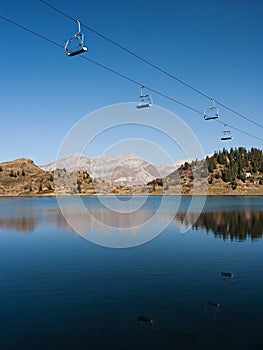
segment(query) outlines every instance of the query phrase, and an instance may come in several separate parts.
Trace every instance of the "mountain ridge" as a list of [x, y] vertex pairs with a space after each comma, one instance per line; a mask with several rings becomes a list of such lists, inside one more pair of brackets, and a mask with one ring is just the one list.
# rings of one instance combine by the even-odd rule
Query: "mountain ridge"
[[[105, 161], [111, 162], [111, 158], [103, 156], [103, 163], [96, 164], [97, 174], [104, 175], [104, 177], [93, 178], [89, 172], [73, 167], [70, 171], [64, 168], [53, 170], [44, 170], [35, 164], [31, 159], [21, 158], [7, 162], [0, 163], [0, 196], [20, 196], [64, 195], [81, 194], [85, 195], [102, 194], [114, 194], [118, 195], [127, 194], [175, 195], [210, 194], [232, 194], [243, 195], [254, 194], [263, 195], [263, 151], [255, 148], [248, 150], [242, 147], [234, 149], [219, 151], [201, 160], [186, 161], [178, 168], [162, 178], [155, 167], [137, 157], [119, 157], [113, 166], [109, 167], [105, 173]], [[79, 154], [74, 157], [78, 159], [83, 156]], [[140, 181], [135, 181], [139, 173]], [[86, 161], [85, 155], [82, 160]], [[71, 160], [69, 156], [66, 160]]]
[[115, 158], [110, 158], [105, 154], [101, 156], [90, 158], [80, 153], [76, 153], [68, 157], [60, 159], [46, 165], [41, 165], [40, 168], [46, 171], [54, 171], [57, 169], [64, 169], [67, 171], [71, 171], [80, 170], [85, 171], [93, 178], [99, 178], [105, 181], [110, 181], [114, 184], [124, 186], [141, 185], [153, 180], [158, 177], [163, 177], [167, 175], [178, 168], [185, 160], [178, 161], [169, 165], [164, 165], [156, 166], [142, 159], [134, 153], [127, 155], [120, 155]]

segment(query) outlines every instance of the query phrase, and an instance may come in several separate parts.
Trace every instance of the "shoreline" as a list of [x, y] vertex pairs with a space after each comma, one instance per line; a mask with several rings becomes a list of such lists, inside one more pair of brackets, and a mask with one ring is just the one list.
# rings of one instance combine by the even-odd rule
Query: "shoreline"
[[263, 197], [263, 192], [262, 194], [254, 193], [243, 194], [239, 193], [233, 194], [227, 193], [229, 194], [76, 194], [72, 195], [68, 194], [62, 194], [58, 195], [54, 194], [48, 194], [24, 195], [26, 194], [20, 195], [6, 195], [0, 194], [0, 199], [3, 198], [47, 198], [47, 197], [51, 198], [56, 197], [60, 198], [77, 197], [129, 197], [136, 196], [140, 197], [155, 196], [165, 196], [170, 197], [174, 196], [181, 197], [199, 197], [203, 196], [208, 197], [212, 196], [231, 197], [229, 196], [238, 197], [250, 197], [248, 196], [255, 197]]

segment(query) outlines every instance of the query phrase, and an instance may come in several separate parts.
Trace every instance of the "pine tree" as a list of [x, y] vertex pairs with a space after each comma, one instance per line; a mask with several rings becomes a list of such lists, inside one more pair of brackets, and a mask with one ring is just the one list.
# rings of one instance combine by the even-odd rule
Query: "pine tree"
[[77, 180], [77, 190], [80, 194], [81, 192], [81, 181], [79, 180]]
[[237, 183], [236, 180], [233, 180], [231, 186], [232, 184], [232, 188], [234, 191], [237, 187]]

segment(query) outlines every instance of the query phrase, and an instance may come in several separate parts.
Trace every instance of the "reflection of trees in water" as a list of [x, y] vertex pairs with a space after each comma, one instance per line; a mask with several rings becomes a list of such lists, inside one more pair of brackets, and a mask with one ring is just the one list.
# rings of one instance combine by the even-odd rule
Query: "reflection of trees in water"
[[36, 223], [36, 221], [34, 217], [3, 217], [1, 218], [0, 219], [0, 229], [7, 229], [14, 230], [19, 232], [26, 233], [34, 230]]
[[[249, 238], [253, 240], [262, 238], [263, 230], [263, 211], [231, 211], [227, 212], [205, 212], [201, 213], [199, 217], [195, 223], [193, 227], [197, 229], [200, 228], [206, 229], [206, 231], [213, 231], [215, 236], [225, 239], [238, 240], [243, 241]], [[182, 220], [185, 216], [184, 212], [176, 215], [176, 219]]]
[[[213, 231], [215, 236], [225, 239], [238, 240], [243, 241], [249, 238], [253, 240], [262, 238], [263, 232], [263, 211], [252, 211], [230, 211], [204, 212], [197, 218], [196, 212], [191, 214], [186, 219], [186, 224], [196, 223], [192, 226], [197, 230], [200, 228], [204, 229], [208, 232]], [[127, 227], [135, 227], [139, 230], [140, 225], [151, 218], [154, 213], [150, 211], [139, 210], [130, 215], [126, 214], [116, 213], [113, 216], [111, 211], [97, 209], [92, 211], [95, 220], [87, 220], [86, 216], [72, 210], [71, 213], [74, 221], [80, 229], [91, 230], [97, 230], [96, 219], [105, 225], [106, 232], [111, 226], [120, 229]], [[24, 233], [29, 232], [34, 230], [37, 224], [46, 223], [52, 224], [56, 227], [72, 231], [72, 230], [59, 209], [55, 208], [47, 211], [46, 215], [36, 216], [22, 216], [18, 217], [6, 216], [0, 217], [0, 229], [6, 229], [13, 230]], [[175, 221], [182, 223], [186, 216], [186, 212], [176, 213]]]

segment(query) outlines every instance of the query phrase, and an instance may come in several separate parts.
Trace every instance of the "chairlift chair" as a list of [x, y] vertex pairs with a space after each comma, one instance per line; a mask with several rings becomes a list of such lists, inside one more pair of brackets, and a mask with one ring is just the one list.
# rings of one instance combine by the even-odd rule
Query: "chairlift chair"
[[[67, 55], [68, 56], [72, 57], [77, 55], [88, 51], [88, 49], [85, 45], [84, 47], [84, 35], [85, 34], [81, 33], [80, 26], [80, 20], [77, 20], [78, 28], [78, 32], [73, 36], [69, 38], [66, 42], [64, 49]], [[78, 45], [76, 46], [71, 46], [72, 43], [76, 43]]]
[[221, 140], [222, 141], [229, 141], [233, 139], [233, 137], [231, 131], [226, 129], [226, 125], [227, 126], [225, 123], [224, 128], [224, 129], [222, 133]]
[[139, 97], [139, 101], [136, 107], [138, 108], [136, 109], [140, 109], [152, 107], [153, 103], [153, 100], [151, 96], [147, 94], [143, 94], [143, 90], [144, 86], [142, 86], [141, 89], [141, 93]]
[[209, 107], [204, 110], [204, 119], [207, 120], [217, 119], [219, 118], [219, 114], [218, 109], [216, 106], [215, 101], [216, 100], [212, 99], [213, 105], [212, 107]]

